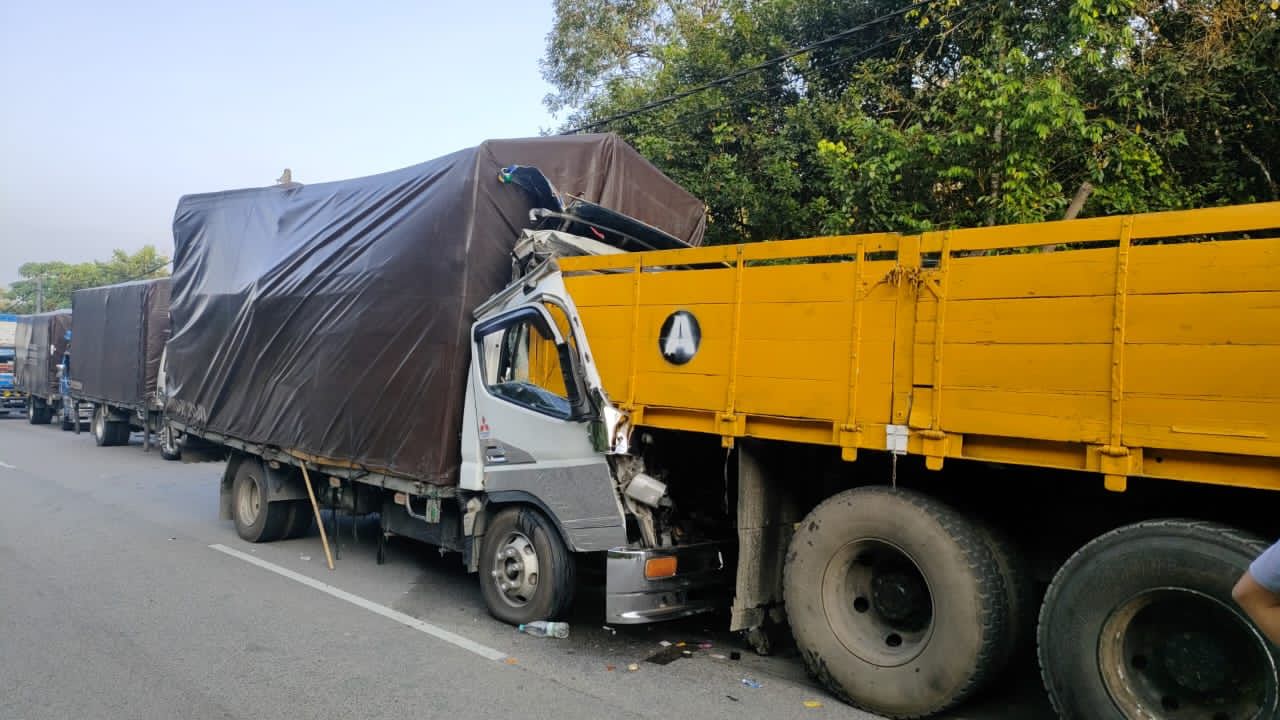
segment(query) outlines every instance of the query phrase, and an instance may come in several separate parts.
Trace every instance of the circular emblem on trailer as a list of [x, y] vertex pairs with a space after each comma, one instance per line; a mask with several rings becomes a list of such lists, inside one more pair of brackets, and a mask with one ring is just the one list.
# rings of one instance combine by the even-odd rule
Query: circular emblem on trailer
[[668, 316], [661, 327], [659, 338], [659, 350], [666, 361], [676, 365], [688, 363], [695, 355], [700, 347], [701, 333], [698, 321], [692, 313], [680, 310]]

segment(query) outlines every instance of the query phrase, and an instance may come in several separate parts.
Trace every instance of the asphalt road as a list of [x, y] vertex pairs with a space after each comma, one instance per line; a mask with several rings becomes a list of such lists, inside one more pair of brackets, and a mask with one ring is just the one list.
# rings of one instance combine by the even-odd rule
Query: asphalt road
[[[245, 544], [217, 514], [219, 464], [176, 464], [142, 452], [140, 435], [127, 447], [97, 448], [90, 437], [0, 416], [0, 715], [5, 720], [124, 718], [248, 719], [290, 718], [556, 718], [873, 718], [839, 702], [809, 681], [793, 651], [767, 658], [755, 656], [715, 617], [611, 631], [602, 627], [599, 589], [583, 588], [569, 640], [523, 636], [486, 615], [475, 579], [464, 574], [456, 557], [405, 540], [390, 545], [388, 565], [375, 565], [374, 524], [341, 523], [341, 556], [334, 572], [327, 571], [318, 536], [264, 545]], [[994, 691], [950, 716], [955, 720], [1038, 720], [1051, 717], [1029, 659]], [[644, 661], [666, 641], [696, 648], [693, 656], [663, 666]], [[743, 686], [744, 677], [760, 682], [759, 689]], [[741, 661], [716, 658], [740, 651]]]

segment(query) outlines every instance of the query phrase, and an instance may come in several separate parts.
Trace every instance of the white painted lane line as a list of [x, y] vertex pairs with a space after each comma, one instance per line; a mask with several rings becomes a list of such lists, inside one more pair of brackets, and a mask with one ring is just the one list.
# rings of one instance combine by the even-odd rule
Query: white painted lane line
[[490, 660], [504, 660], [509, 655], [444, 629], [309, 577], [280, 566], [220, 544], [211, 544], [210, 548], [290, 579], [424, 633]]

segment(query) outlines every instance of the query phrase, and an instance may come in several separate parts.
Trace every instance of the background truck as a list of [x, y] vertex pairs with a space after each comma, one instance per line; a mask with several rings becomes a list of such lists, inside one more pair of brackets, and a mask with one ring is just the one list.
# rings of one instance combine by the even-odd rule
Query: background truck
[[[956, 705], [1035, 652], [1054, 706], [1063, 718], [1276, 718], [1279, 653], [1235, 607], [1229, 591], [1252, 557], [1280, 532], [1280, 382], [1273, 371], [1280, 353], [1280, 203], [909, 235], [882, 234], [681, 250], [672, 237], [697, 241], [645, 209], [566, 202], [524, 177], [531, 221], [494, 177], [498, 161], [565, 169], [563, 139], [546, 139], [548, 154], [501, 146], [349, 184], [185, 198], [175, 218], [176, 257], [168, 408], [183, 430], [229, 448], [221, 505], [243, 539], [266, 542], [308, 528], [302, 467], [325, 504], [380, 516], [384, 535], [403, 534], [460, 553], [494, 615], [511, 623], [560, 616], [569, 608], [580, 566], [604, 565], [606, 622], [639, 623], [719, 609], [763, 651], [788, 627], [813, 675], [848, 702], [893, 717], [926, 717]], [[512, 253], [513, 282], [489, 296], [474, 252]], [[454, 196], [484, 198], [479, 205], [428, 203], [454, 171], [479, 181]], [[349, 393], [333, 396], [320, 364], [355, 374]], [[654, 197], [638, 182], [613, 186], [620, 200]], [[440, 245], [444, 216], [474, 231]], [[511, 202], [503, 223], [483, 220], [485, 211]], [[342, 224], [314, 211], [320, 205], [343, 214]]]
[[24, 396], [16, 390], [14, 382], [14, 370], [16, 354], [15, 343], [17, 316], [10, 314], [0, 314], [0, 412], [8, 414], [24, 410], [26, 405]]
[[160, 435], [161, 452], [169, 459], [176, 458], [176, 450], [167, 435], [157, 389], [157, 375], [169, 327], [170, 279], [160, 278], [79, 290], [72, 294], [72, 312], [77, 320], [73, 337], [73, 352], [66, 372], [67, 380], [62, 415], [64, 426], [75, 426], [82, 404], [92, 408], [90, 427], [97, 445], [104, 446], [127, 444], [132, 431], [144, 432], [144, 445], [149, 451], [152, 432]]
[[59, 368], [69, 347], [72, 315], [70, 310], [60, 310], [36, 314], [18, 316], [15, 335], [15, 389], [25, 395], [28, 420], [31, 424], [48, 424], [55, 415], [61, 415], [62, 396], [59, 386]]

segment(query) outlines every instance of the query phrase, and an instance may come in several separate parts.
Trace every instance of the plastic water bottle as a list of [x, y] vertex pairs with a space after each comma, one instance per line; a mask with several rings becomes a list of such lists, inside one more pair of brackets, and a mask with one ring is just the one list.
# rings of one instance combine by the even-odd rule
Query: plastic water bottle
[[537, 621], [526, 624], [519, 624], [518, 631], [538, 637], [554, 637], [560, 639], [568, 638], [570, 628], [568, 623], [551, 621]]

